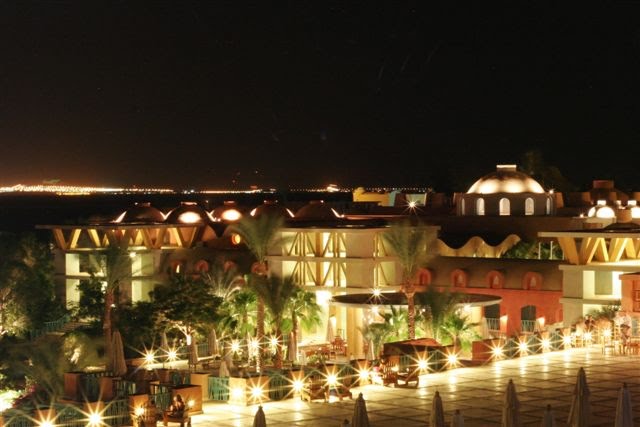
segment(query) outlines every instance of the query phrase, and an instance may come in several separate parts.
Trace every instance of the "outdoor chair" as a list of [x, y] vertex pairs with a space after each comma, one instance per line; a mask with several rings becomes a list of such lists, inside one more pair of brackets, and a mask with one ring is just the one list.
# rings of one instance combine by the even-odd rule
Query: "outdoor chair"
[[419, 372], [416, 366], [409, 366], [402, 372], [397, 372], [396, 386], [401, 387], [409, 387], [413, 382], [413, 387], [417, 388], [419, 385]]
[[397, 365], [389, 363], [386, 363], [381, 365], [380, 369], [380, 373], [382, 380], [383, 386], [392, 385], [396, 386], [398, 383], [398, 378]]
[[340, 337], [336, 337], [331, 345], [331, 349], [332, 353], [338, 356], [346, 356], [346, 344], [344, 340]]
[[309, 402], [313, 400], [323, 399], [326, 403], [328, 399], [327, 393], [326, 380], [324, 376], [319, 372], [315, 372], [305, 378], [304, 385], [300, 393], [301, 400]]

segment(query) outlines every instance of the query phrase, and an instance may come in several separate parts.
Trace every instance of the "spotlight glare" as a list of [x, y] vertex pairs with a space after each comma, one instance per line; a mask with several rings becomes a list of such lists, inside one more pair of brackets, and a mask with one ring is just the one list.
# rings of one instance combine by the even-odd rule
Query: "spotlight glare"
[[294, 380], [293, 383], [293, 388], [294, 392], [300, 392], [304, 388], [304, 384], [303, 381], [299, 380]]

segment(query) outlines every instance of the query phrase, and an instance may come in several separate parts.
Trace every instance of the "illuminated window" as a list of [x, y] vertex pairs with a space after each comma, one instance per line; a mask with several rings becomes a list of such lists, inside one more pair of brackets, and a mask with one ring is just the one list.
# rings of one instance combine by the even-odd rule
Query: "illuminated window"
[[546, 214], [549, 215], [551, 214], [551, 199], [549, 198], [547, 198], [546, 203]]
[[205, 273], [209, 271], [210, 267], [209, 263], [205, 260], [200, 260], [195, 264], [194, 269], [197, 273]]
[[488, 287], [494, 289], [500, 289], [504, 287], [505, 278], [503, 273], [496, 270], [492, 270], [487, 274], [486, 278], [486, 282]]
[[543, 282], [543, 278], [541, 274], [536, 272], [528, 272], [523, 276], [522, 285], [522, 289], [533, 290], [541, 289]]
[[476, 214], [480, 216], [486, 215], [485, 214], [485, 208], [484, 199], [482, 198], [478, 198], [476, 201]]
[[461, 215], [465, 215], [465, 200], [462, 198], [460, 202], [461, 202]]
[[171, 271], [175, 274], [184, 274], [185, 270], [185, 265], [186, 265], [185, 261], [173, 261], [171, 264]]
[[417, 273], [417, 281], [418, 285], [423, 286], [425, 286], [431, 284], [432, 278], [432, 274], [430, 270], [425, 268], [420, 268]]
[[510, 215], [510, 203], [509, 199], [505, 198], [501, 198], [499, 204], [499, 214], [502, 216], [506, 216]]
[[460, 269], [455, 269], [451, 274], [451, 284], [455, 287], [459, 287], [463, 288], [467, 287], [468, 281], [468, 276], [466, 272], [464, 270]]
[[527, 198], [525, 201], [525, 215], [533, 215], [534, 213], [534, 200], [531, 198]]

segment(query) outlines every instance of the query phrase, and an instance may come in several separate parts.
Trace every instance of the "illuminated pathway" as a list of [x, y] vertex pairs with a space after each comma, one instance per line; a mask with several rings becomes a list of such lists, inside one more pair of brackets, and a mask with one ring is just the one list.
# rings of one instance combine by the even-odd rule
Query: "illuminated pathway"
[[[438, 389], [443, 400], [447, 425], [454, 410], [459, 408], [465, 419], [465, 426], [500, 426], [502, 398], [509, 378], [514, 380], [521, 405], [521, 414], [524, 427], [540, 425], [541, 415], [547, 404], [551, 404], [559, 426], [565, 426], [578, 368], [585, 368], [590, 389], [593, 418], [592, 426], [612, 426], [619, 387], [626, 381], [632, 396], [635, 413], [635, 424], [640, 426], [640, 356], [602, 356], [600, 348], [593, 347], [589, 350], [577, 349], [503, 361], [481, 367], [457, 369], [443, 373], [422, 376], [419, 388], [392, 388], [373, 385], [352, 389], [355, 398], [359, 390], [363, 392], [372, 426], [426, 426], [434, 392]], [[339, 426], [344, 419], [351, 419], [354, 400], [326, 403], [319, 401], [309, 404], [296, 399], [263, 403], [268, 427], [303, 426]], [[244, 407], [212, 402], [205, 404], [204, 414], [192, 417], [194, 426], [252, 426], [256, 405]]]

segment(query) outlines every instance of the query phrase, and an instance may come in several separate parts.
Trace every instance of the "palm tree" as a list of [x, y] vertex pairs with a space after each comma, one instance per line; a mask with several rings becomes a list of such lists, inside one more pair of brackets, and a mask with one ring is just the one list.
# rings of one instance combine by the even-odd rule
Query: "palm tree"
[[387, 342], [394, 332], [394, 328], [390, 323], [384, 322], [372, 322], [374, 323], [365, 324], [358, 328], [362, 335], [365, 342], [369, 342], [373, 347], [373, 353], [376, 358], [379, 356], [383, 343]]
[[[272, 322], [276, 337], [281, 342], [283, 321], [286, 313], [289, 302], [299, 290], [299, 287], [295, 284], [294, 279], [290, 276], [282, 278], [276, 276], [266, 277], [262, 276], [248, 282], [250, 287], [258, 295], [258, 299], [263, 301], [264, 305], [269, 311], [272, 317]], [[274, 367], [278, 369], [282, 368], [282, 349], [281, 345], [276, 345], [276, 357]]]
[[439, 291], [431, 286], [427, 291], [418, 294], [418, 304], [420, 307], [423, 320], [425, 324], [425, 330], [429, 330], [433, 338], [439, 341], [442, 339], [442, 334], [444, 331], [443, 326], [447, 318], [456, 313], [461, 296], [457, 293], [453, 293], [445, 291]]
[[201, 275], [202, 280], [209, 288], [210, 293], [221, 298], [225, 301], [229, 300], [232, 296], [241, 290], [245, 283], [244, 278], [239, 274], [236, 263], [228, 261], [223, 264], [219, 262], [215, 263], [211, 271], [205, 272]]
[[392, 331], [391, 335], [389, 338], [390, 341], [398, 341], [406, 339], [408, 334], [408, 330], [405, 325], [409, 324], [407, 320], [408, 314], [407, 310], [390, 305], [389, 307], [388, 305], [389, 311], [382, 314], [383, 319], [384, 317], [385, 323], [389, 324]]
[[257, 297], [254, 292], [247, 290], [241, 290], [223, 303], [221, 319], [220, 322], [224, 331], [235, 331], [231, 334], [238, 338], [245, 338], [248, 334], [251, 335], [255, 332], [255, 323], [252, 321], [255, 317]]
[[309, 330], [321, 324], [320, 314], [322, 310], [316, 301], [316, 297], [315, 293], [307, 291], [300, 287], [299, 286], [289, 302], [288, 307], [291, 316], [292, 328], [294, 335], [295, 342], [298, 343], [298, 334], [299, 324], [301, 324], [304, 330]]
[[[269, 272], [266, 258], [271, 248], [283, 243], [283, 239], [278, 231], [284, 226], [284, 220], [281, 216], [270, 214], [265, 214], [257, 217], [247, 216], [229, 227], [229, 230], [239, 235], [246, 246], [255, 257], [256, 261], [252, 267], [251, 276], [254, 282], [258, 283], [262, 282], [261, 278], [267, 277]], [[257, 359], [257, 366], [258, 370], [262, 369], [263, 362], [262, 357], [262, 349], [264, 338], [264, 330], [265, 324], [264, 315], [265, 305], [260, 293], [258, 293], [257, 322], [257, 337], [260, 347]]]
[[131, 262], [131, 257], [128, 251], [119, 246], [110, 246], [105, 250], [90, 258], [91, 265], [90, 268], [91, 274], [94, 279], [104, 283], [104, 304], [103, 331], [105, 343], [105, 354], [111, 354], [112, 326], [112, 309], [115, 303], [115, 294], [121, 284], [132, 277]]
[[471, 322], [467, 315], [461, 315], [457, 312], [456, 312], [447, 316], [443, 323], [442, 328], [443, 331], [450, 335], [455, 350], [458, 351], [459, 347], [467, 347], [469, 342], [478, 338], [478, 335], [474, 328], [479, 324]]
[[415, 339], [415, 305], [414, 301], [415, 291], [415, 281], [418, 269], [429, 259], [431, 255], [429, 249], [435, 238], [433, 234], [428, 232], [426, 228], [422, 226], [414, 226], [408, 221], [390, 227], [383, 235], [384, 242], [389, 245], [397, 257], [402, 269], [402, 291], [406, 296], [408, 308], [408, 321], [409, 339]]

